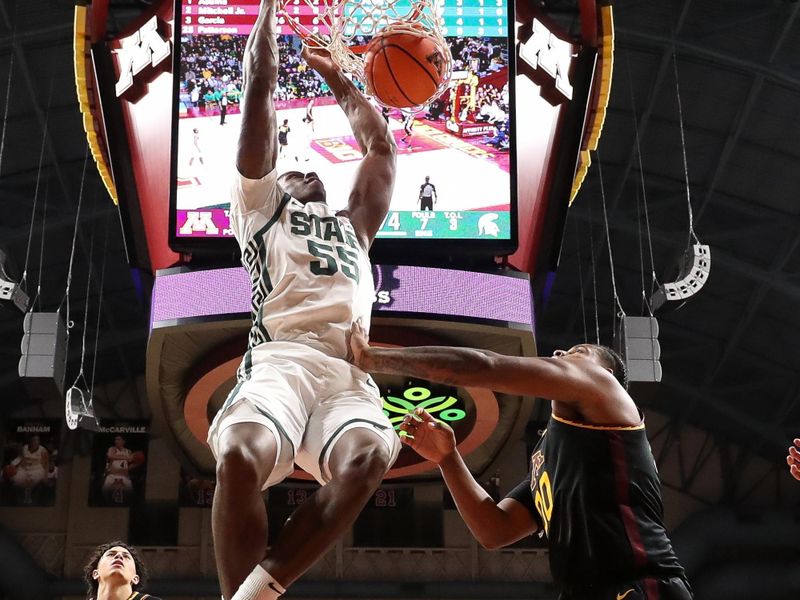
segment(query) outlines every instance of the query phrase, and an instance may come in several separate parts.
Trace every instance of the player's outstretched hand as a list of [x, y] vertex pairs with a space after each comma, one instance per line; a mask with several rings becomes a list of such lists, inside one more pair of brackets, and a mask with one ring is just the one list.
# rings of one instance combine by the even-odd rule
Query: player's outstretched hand
[[453, 430], [447, 425], [434, 419], [425, 409], [416, 409], [414, 413], [406, 415], [399, 429], [406, 434], [401, 434], [401, 442], [411, 447], [424, 458], [438, 465], [455, 452], [456, 442]]
[[793, 477], [799, 481], [800, 481], [800, 438], [796, 438], [793, 440], [794, 446], [790, 446], [788, 451], [787, 462], [790, 468], [790, 472]]
[[349, 358], [351, 362], [362, 369], [367, 370], [366, 366], [367, 360], [366, 354], [369, 349], [369, 337], [367, 333], [361, 325], [361, 320], [359, 319], [352, 324], [349, 339], [349, 343], [351, 355]]
[[329, 51], [321, 48], [310, 48], [304, 44], [302, 52], [302, 58], [306, 61], [308, 65], [319, 73], [326, 79], [331, 75], [341, 71], [340, 67], [332, 58]]

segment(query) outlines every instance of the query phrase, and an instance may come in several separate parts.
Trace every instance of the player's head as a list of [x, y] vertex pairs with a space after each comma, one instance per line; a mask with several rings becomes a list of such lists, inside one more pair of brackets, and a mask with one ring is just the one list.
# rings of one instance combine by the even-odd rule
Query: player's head
[[428, 183], [430, 179], [430, 177], [429, 176], [425, 176], [425, 182]]
[[326, 191], [324, 185], [315, 172], [302, 173], [298, 171], [288, 171], [279, 177], [278, 182], [282, 188], [294, 198], [304, 204], [311, 202], [326, 202]]
[[118, 435], [114, 437], [114, 446], [119, 449], [124, 448], [125, 446], [125, 440], [123, 436], [119, 435]]
[[198, 132], [199, 134], [199, 130], [198, 128], [194, 128], [193, 131], [193, 133], [197, 134]]
[[40, 439], [38, 435], [32, 435], [29, 439], [28, 446], [29, 450], [34, 451], [39, 447], [40, 443]]
[[146, 569], [137, 552], [132, 546], [120, 541], [113, 541], [97, 547], [84, 568], [84, 577], [87, 587], [87, 599], [97, 598], [99, 585], [119, 587], [130, 585], [134, 592], [144, 587], [147, 574]]
[[573, 360], [590, 360], [599, 364], [604, 368], [610, 371], [624, 389], [628, 388], [627, 370], [624, 362], [617, 352], [606, 346], [594, 344], [579, 344], [566, 351], [558, 349], [554, 351], [553, 356]]
[[288, 125], [288, 119], [284, 119], [283, 121], [283, 125], [285, 126]]

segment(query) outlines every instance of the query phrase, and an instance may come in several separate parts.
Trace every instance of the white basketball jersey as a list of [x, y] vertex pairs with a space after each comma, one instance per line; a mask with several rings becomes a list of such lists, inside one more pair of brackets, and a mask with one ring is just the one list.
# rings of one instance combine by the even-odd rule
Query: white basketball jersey
[[[231, 227], [242, 251], [242, 261], [250, 276], [252, 288], [252, 309], [253, 323], [249, 339], [249, 350], [269, 340], [301, 342], [334, 357], [345, 358], [348, 352], [346, 336], [355, 320], [360, 319], [368, 331], [374, 295], [374, 286], [368, 254], [359, 244], [353, 227], [348, 218], [338, 215], [324, 202], [311, 202], [304, 205], [283, 192], [277, 184], [277, 174], [273, 171], [260, 180], [249, 180], [237, 174], [232, 190], [230, 216]], [[247, 354], [241, 367], [246, 368]]]
[[109, 461], [108, 470], [110, 474], [127, 476], [128, 474], [130, 460], [133, 452], [129, 449], [125, 448], [120, 449], [115, 447], [110, 447], [107, 453], [107, 460]]
[[42, 459], [46, 449], [41, 445], [34, 451], [30, 451], [29, 447], [26, 443], [23, 448], [22, 457], [22, 468], [27, 470], [39, 468], [43, 468], [43, 464]]

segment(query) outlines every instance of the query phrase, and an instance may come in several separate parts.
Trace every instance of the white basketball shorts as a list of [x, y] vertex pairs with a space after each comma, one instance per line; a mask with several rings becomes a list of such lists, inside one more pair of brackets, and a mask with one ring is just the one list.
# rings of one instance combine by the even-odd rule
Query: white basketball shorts
[[[393, 465], [400, 450], [399, 439], [384, 413], [378, 387], [368, 374], [344, 360], [331, 357], [304, 344], [284, 341], [273, 341], [257, 345], [245, 359], [246, 379], [237, 383], [212, 423], [208, 435], [208, 443], [217, 459], [220, 433], [235, 423], [257, 422], [272, 431], [279, 445], [277, 463], [263, 488], [278, 484], [293, 472], [295, 463], [324, 486], [331, 478], [328, 462], [331, 449], [343, 434], [354, 428], [366, 428], [378, 434], [385, 444]], [[254, 410], [238, 411], [233, 408], [245, 400]], [[285, 442], [291, 446], [290, 451], [281, 447]]]

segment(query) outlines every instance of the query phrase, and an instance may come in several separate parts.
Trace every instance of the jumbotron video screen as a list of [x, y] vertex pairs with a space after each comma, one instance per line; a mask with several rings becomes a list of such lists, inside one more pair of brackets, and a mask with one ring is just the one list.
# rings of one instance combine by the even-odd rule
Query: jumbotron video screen
[[[509, 89], [508, 0], [445, 0], [443, 11], [444, 33], [453, 57], [453, 75], [450, 87], [425, 109], [412, 115], [380, 107], [398, 144], [397, 175], [390, 209], [377, 238], [412, 239], [468, 239], [507, 240], [511, 238], [512, 109]], [[232, 237], [227, 211], [241, 117], [243, 51], [259, 9], [259, 0], [180, 0], [179, 79], [175, 110], [178, 118], [175, 169], [175, 237], [184, 239]], [[326, 186], [328, 202], [333, 209], [344, 208], [361, 154], [347, 120], [322, 78], [301, 60], [301, 39], [280, 18], [278, 22], [280, 61], [277, 90], [274, 97], [281, 140], [277, 171], [315, 171]], [[289, 0], [289, 9], [313, 26], [313, 8], [301, 0]]]

